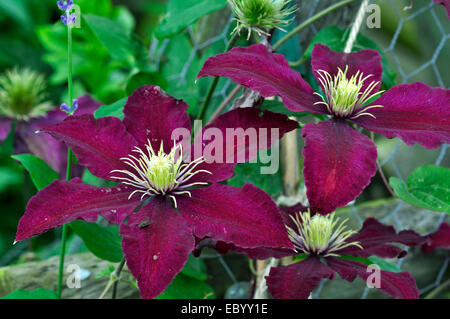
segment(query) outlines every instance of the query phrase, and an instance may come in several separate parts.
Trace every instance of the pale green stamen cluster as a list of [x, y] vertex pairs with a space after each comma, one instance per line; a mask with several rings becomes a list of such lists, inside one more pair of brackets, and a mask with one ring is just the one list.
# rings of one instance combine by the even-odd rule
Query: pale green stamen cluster
[[358, 242], [345, 242], [348, 238], [356, 233], [354, 230], [346, 230], [345, 224], [347, 219], [342, 222], [338, 225], [338, 220], [336, 219], [334, 214], [324, 216], [317, 214], [312, 217], [309, 211], [303, 213], [299, 213], [291, 217], [297, 229], [286, 226], [290, 239], [298, 252], [313, 255], [319, 255], [324, 257], [333, 256], [339, 256], [336, 252], [344, 248], [351, 246], [356, 246], [362, 248]]
[[150, 140], [145, 146], [145, 151], [137, 147], [134, 148], [133, 152], [137, 153], [137, 156], [131, 155], [120, 159], [134, 170], [130, 171], [126, 170], [114, 170], [110, 173], [120, 173], [128, 177], [118, 176], [113, 176], [112, 178], [137, 189], [130, 194], [129, 199], [135, 194], [141, 193], [141, 201], [145, 196], [168, 195], [174, 202], [176, 208], [177, 204], [175, 195], [187, 194], [191, 197], [191, 193], [186, 189], [195, 186], [208, 184], [203, 182], [187, 183], [193, 176], [199, 173], [204, 173], [211, 174], [211, 172], [204, 170], [195, 170], [197, 166], [205, 161], [202, 157], [198, 158], [191, 162], [187, 163], [183, 162], [182, 144], [174, 145], [169, 154], [165, 154], [162, 141], [160, 149], [157, 153], [153, 150]]
[[236, 31], [239, 35], [243, 29], [248, 29], [248, 34], [247, 39], [249, 39], [252, 31], [256, 32], [259, 36], [263, 35], [269, 35], [266, 31], [275, 28], [285, 32], [282, 28], [290, 24], [292, 20], [288, 17], [297, 9], [294, 7], [288, 7], [290, 0], [228, 0], [229, 3], [234, 13], [237, 24], [236, 28], [232, 31], [233, 35]]
[[363, 73], [359, 71], [349, 78], [347, 76], [348, 66], [346, 66], [345, 70], [338, 68], [338, 74], [333, 77], [325, 70], [320, 70], [316, 71], [318, 75], [318, 79], [324, 90], [325, 98], [319, 94], [315, 93], [321, 97], [322, 101], [314, 103], [317, 104], [322, 104], [326, 106], [329, 112], [338, 117], [354, 119], [363, 115], [367, 115], [376, 118], [372, 114], [366, 111], [372, 108], [383, 107], [382, 105], [372, 105], [365, 108], [361, 108], [370, 100], [384, 91], [379, 91], [375, 93], [371, 94], [371, 92], [379, 83], [379, 81], [373, 81], [363, 90], [365, 81], [372, 76], [371, 74], [364, 77]]
[[45, 96], [46, 82], [43, 75], [28, 69], [20, 70], [14, 69], [5, 72], [4, 74], [0, 76], [0, 114], [7, 117], [19, 120], [28, 120], [35, 117], [44, 116], [53, 106], [49, 102], [44, 102]]

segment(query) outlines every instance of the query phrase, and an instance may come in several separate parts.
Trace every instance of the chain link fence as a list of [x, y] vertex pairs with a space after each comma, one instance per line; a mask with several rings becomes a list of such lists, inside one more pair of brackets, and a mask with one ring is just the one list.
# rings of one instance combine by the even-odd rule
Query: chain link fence
[[[382, 48], [390, 63], [397, 73], [396, 84], [421, 81], [433, 86], [450, 88], [449, 63], [448, 58], [450, 51], [450, 24], [443, 7], [436, 5], [430, 0], [415, 0], [412, 8], [405, 10], [404, 8], [409, 5], [409, 0], [382, 0], [370, 2], [379, 6], [381, 14], [381, 29], [370, 30], [363, 25], [361, 32], [375, 41]], [[209, 56], [205, 53], [209, 47], [224, 48], [231, 30], [232, 18], [226, 9], [209, 17], [200, 20], [197, 25], [188, 28], [184, 34], [191, 44], [191, 50], [184, 55], [180, 72], [168, 76], [173, 88], [186, 86], [188, 73], [198, 73], [200, 63], [193, 63], [199, 58], [202, 62]], [[440, 149], [431, 151], [407, 146], [399, 139], [389, 140], [387, 152], [381, 152], [379, 160], [382, 168], [386, 171], [388, 176], [395, 176], [405, 181], [411, 170], [402, 169], [405, 163], [404, 159], [410, 159], [416, 167], [424, 164], [447, 165], [449, 161], [448, 154], [448, 145], [444, 145]], [[360, 3], [353, 3], [350, 8], [345, 8], [310, 25], [299, 34], [299, 45], [304, 48], [318, 31], [326, 25], [336, 24], [350, 29]], [[397, 230], [417, 227], [401, 216], [407, 208], [415, 213], [423, 210], [410, 207], [403, 201], [392, 201], [392, 209], [381, 217], [381, 221], [395, 226]], [[447, 271], [450, 260], [450, 256], [447, 254], [439, 258], [440, 266], [434, 270], [435, 277], [427, 282], [418, 282], [421, 294], [425, 294], [441, 283]], [[297, 20], [309, 18], [332, 2], [325, 0], [314, 0], [312, 1], [299, 1], [298, 6], [300, 11], [297, 15]], [[154, 40], [151, 46], [150, 53], [159, 67], [163, 62], [165, 54], [174, 38], [161, 41]], [[238, 284], [238, 279], [234, 268], [228, 265], [228, 257], [207, 253], [203, 258], [216, 258], [230, 280], [230, 284]], [[234, 86], [230, 80], [222, 78], [211, 105], [216, 107], [223, 101]], [[433, 219], [425, 227], [428, 233], [435, 230], [446, 217], [446, 213], [424, 212], [422, 214], [433, 214]], [[335, 284], [329, 281], [323, 281], [313, 294], [313, 298], [342, 297], [342, 295], [327, 294], [326, 286]], [[364, 209], [353, 203], [347, 208], [360, 225], [368, 215]], [[219, 15], [225, 23], [220, 30], [211, 36], [208, 28], [208, 19], [217, 19]], [[347, 286], [351, 290], [362, 290], [361, 298], [371, 297], [369, 289], [362, 284], [357, 288]], [[401, 270], [410, 270], [404, 264], [405, 258], [395, 262]], [[417, 151], [426, 158], [421, 161], [414, 161]], [[211, 37], [205, 39], [205, 32]]]

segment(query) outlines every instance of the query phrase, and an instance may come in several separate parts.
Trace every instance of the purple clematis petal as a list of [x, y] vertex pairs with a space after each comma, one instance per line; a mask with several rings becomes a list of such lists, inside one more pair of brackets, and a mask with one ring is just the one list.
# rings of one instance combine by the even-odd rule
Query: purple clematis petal
[[201, 238], [208, 237], [216, 241], [222, 241], [233, 244], [242, 248], [258, 248], [262, 247], [273, 248], [293, 248], [276, 205], [266, 193], [251, 184], [246, 184], [241, 188], [237, 188], [226, 185], [214, 184], [205, 188], [190, 190], [192, 197], [182, 196], [177, 197], [179, 210], [193, 230], [195, 236]]
[[264, 45], [260, 44], [256, 44], [248, 47], [235, 47], [228, 52], [211, 57], [206, 61], [197, 78], [208, 76], [223, 76], [231, 78], [235, 82], [258, 92], [264, 97], [278, 96], [282, 97], [284, 104], [289, 110], [298, 112], [305, 111], [313, 113], [326, 113], [326, 108], [319, 105], [314, 105], [319, 99], [313, 94], [314, 92], [310, 85], [304, 81], [299, 73], [291, 69], [286, 59], [280, 54], [274, 54], [268, 51]]
[[[402, 299], [415, 299], [419, 298], [419, 291], [413, 277], [407, 272], [396, 273], [380, 270], [380, 285], [379, 290], [395, 298]], [[371, 276], [371, 272], [367, 272], [367, 265], [359, 262], [332, 257], [327, 257], [326, 260], [331, 268], [339, 274], [341, 278], [350, 282], [353, 282], [356, 277], [359, 277], [365, 281]]]
[[430, 87], [420, 82], [398, 85], [390, 89], [386, 92], [378, 99], [371, 104], [384, 106], [380, 108], [374, 108], [369, 111], [375, 118], [368, 116], [361, 116], [353, 121], [365, 129], [379, 133], [389, 138], [400, 137], [408, 146], [418, 142], [424, 147], [429, 149], [438, 147], [444, 143], [450, 143], [450, 90]]
[[164, 151], [168, 154], [174, 145], [171, 135], [174, 130], [180, 128], [186, 128], [189, 132], [191, 128], [190, 120], [187, 111], [188, 106], [184, 101], [176, 99], [168, 95], [161, 88], [157, 86], [146, 85], [136, 90], [128, 99], [124, 108], [124, 123], [129, 133], [133, 135], [136, 139], [139, 147], [144, 146], [150, 140], [155, 151], [159, 151], [161, 142], [163, 142]]
[[45, 127], [42, 131], [50, 134], [58, 140], [64, 142], [71, 148], [78, 159], [80, 164], [88, 167], [91, 173], [101, 178], [107, 179], [111, 178], [111, 171], [117, 169], [125, 169], [129, 170], [129, 166], [123, 163], [120, 158], [128, 156], [133, 148], [136, 144], [134, 137], [129, 134], [120, 120], [114, 117], [107, 117], [96, 119], [91, 115], [84, 115], [80, 116], [71, 116], [62, 122], [52, 126]]
[[11, 128], [12, 121], [6, 118], [2, 117], [0, 117], [0, 143], [2, 143], [8, 136], [10, 132]]
[[27, 206], [25, 213], [19, 222], [16, 238], [17, 242], [39, 234], [77, 219], [82, 219], [86, 221], [95, 222], [100, 214], [112, 222], [120, 222], [125, 216], [129, 214], [138, 206], [140, 202], [132, 199], [128, 200], [130, 192], [130, 188], [126, 186], [122, 185], [118, 187], [106, 188], [99, 188], [82, 183], [80, 179], [76, 178], [69, 182], [57, 180], [41, 191], [30, 200]]
[[436, 4], [440, 4], [440, 5], [444, 6], [445, 9], [448, 17], [450, 20], [450, 0], [433, 0]]
[[319, 43], [314, 46], [311, 58], [311, 64], [314, 71], [314, 75], [323, 90], [323, 87], [318, 79], [317, 70], [323, 70], [327, 72], [333, 77], [338, 74], [338, 67], [344, 72], [348, 65], [347, 79], [356, 74], [358, 71], [363, 73], [363, 77], [371, 75], [364, 83], [362, 90], [363, 92], [371, 82], [376, 81], [380, 82], [370, 92], [373, 94], [380, 90], [382, 74], [381, 55], [375, 50], [367, 49], [351, 53], [337, 52], [332, 50], [327, 46]]
[[334, 279], [336, 273], [316, 257], [308, 257], [306, 259], [288, 266], [280, 266], [275, 268], [271, 268], [270, 273], [266, 278], [268, 289], [275, 299], [307, 299], [310, 295], [311, 291], [315, 289], [320, 283], [323, 278]]
[[[219, 131], [222, 136], [219, 149], [215, 148], [213, 152], [214, 160], [211, 156], [211, 161], [200, 164], [197, 168], [210, 171], [213, 174], [201, 173], [195, 176], [192, 180], [196, 182], [217, 182], [225, 180], [232, 176], [234, 167], [237, 163], [243, 163], [252, 160], [256, 157], [258, 150], [265, 150], [269, 149], [280, 140], [284, 134], [298, 128], [298, 122], [289, 119], [284, 115], [267, 111], [261, 111], [255, 108], [239, 108], [223, 114], [216, 119], [213, 123], [205, 127], [202, 132], [203, 144], [199, 140], [200, 136], [196, 136], [196, 143], [190, 148], [194, 156], [196, 145], [203, 150], [211, 148], [217, 143], [216, 139], [221, 137], [213, 136], [205, 136], [205, 132], [214, 129]], [[208, 161], [210, 151], [202, 151], [201, 154]], [[235, 131], [235, 136], [231, 133]]]
[[187, 261], [189, 253], [194, 249], [195, 240], [192, 234], [192, 230], [188, 227], [183, 217], [176, 212], [163, 198], [155, 198], [148, 204], [142, 207], [137, 213], [130, 216], [127, 224], [120, 225], [120, 233], [123, 237], [122, 246], [127, 264], [128, 268], [137, 280], [142, 298], [154, 298], [164, 291], [176, 275], [180, 272]]
[[396, 246], [393, 246], [392, 243], [400, 243], [411, 247], [420, 245], [425, 242], [425, 238], [411, 230], [405, 230], [401, 231], [397, 234], [394, 227], [382, 224], [376, 218], [369, 218], [364, 221], [362, 228], [354, 235], [348, 238], [347, 242], [359, 242], [363, 249], [355, 246], [351, 246], [339, 251], [340, 254], [364, 257], [368, 257], [374, 255], [385, 258], [400, 258], [405, 256], [406, 252], [402, 249]]
[[316, 124], [308, 123], [303, 129], [303, 136], [305, 140], [305, 145], [303, 150], [304, 166], [303, 170], [309, 203], [312, 210], [322, 213], [332, 213], [338, 206], [343, 206], [356, 198], [370, 182], [370, 179], [376, 174], [376, 165], [377, 151], [375, 146], [369, 138], [348, 126], [345, 121], [335, 119]]
[[425, 252], [429, 252], [438, 249], [442, 248], [443, 249], [450, 249], [450, 226], [447, 222], [443, 222], [439, 227], [439, 229], [434, 233], [428, 236], [427, 237], [427, 242], [422, 246], [422, 250]]

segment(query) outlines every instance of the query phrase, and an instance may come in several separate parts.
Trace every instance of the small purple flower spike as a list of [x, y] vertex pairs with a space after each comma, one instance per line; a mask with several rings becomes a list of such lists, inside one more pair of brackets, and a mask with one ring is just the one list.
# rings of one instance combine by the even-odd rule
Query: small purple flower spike
[[73, 1], [71, 0], [67, 0], [69, 1], [58, 1], [57, 4], [60, 10], [66, 11], [70, 11], [73, 5]]
[[73, 99], [72, 107], [70, 107], [66, 104], [65, 103], [61, 104], [61, 108], [60, 106], [61, 111], [62, 111], [69, 115], [73, 115], [73, 114], [78, 108], [78, 101], [76, 98], [74, 101]]
[[76, 19], [76, 18], [75, 14], [69, 14], [66, 12], [65, 14], [61, 16], [61, 18], [62, 22], [66, 25], [70, 25], [75, 23]]
[[60, 108], [63, 112], [68, 113], [72, 112], [71, 111], [71, 109], [67, 104], [63, 103], [64, 104], [61, 104]]
[[76, 98], [73, 102], [72, 107], [72, 112], [75, 112], [78, 108], [78, 101]]

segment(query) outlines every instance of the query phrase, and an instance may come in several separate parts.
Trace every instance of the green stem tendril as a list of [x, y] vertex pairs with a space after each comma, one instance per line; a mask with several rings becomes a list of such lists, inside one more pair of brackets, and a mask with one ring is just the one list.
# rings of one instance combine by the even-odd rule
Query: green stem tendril
[[281, 46], [291, 38], [297, 33], [311, 24], [315, 22], [324, 16], [356, 0], [343, 0], [321, 11], [308, 19], [288, 33], [274, 45], [273, 46], [273, 51], [274, 51], [278, 50]]
[[[66, 250], [67, 232], [67, 225], [62, 225], [62, 234], [60, 256], [58, 278], [57, 295], [60, 300], [61, 298], [62, 288], [64, 268], [64, 263]], [[67, 25], [68, 33], [68, 90], [69, 100], [71, 104], [73, 100], [72, 70], [72, 25]], [[71, 178], [72, 170], [73, 154], [70, 148], [68, 149], [67, 158], [66, 179], [68, 182]]]
[[[202, 120], [210, 102], [213, 94], [217, 86], [219, 79], [218, 75], [216, 78], [215, 76], [209, 87], [205, 98], [201, 106], [201, 107], [200, 111], [197, 117], [197, 119]], [[234, 45], [238, 39], [240, 34], [236, 33], [234, 34], [233, 34], [226, 47], [224, 52], [228, 52]]]

